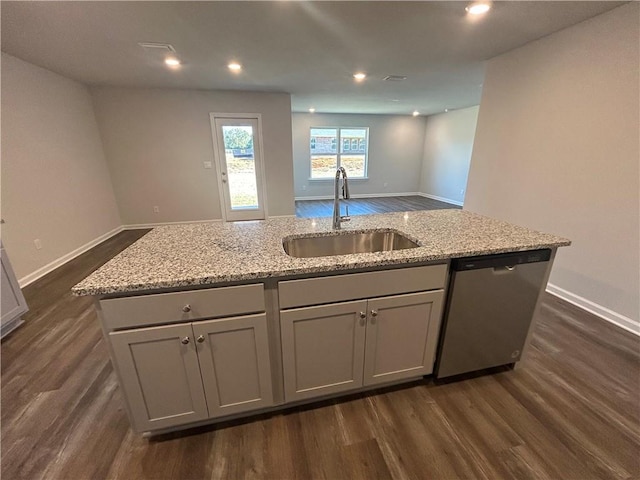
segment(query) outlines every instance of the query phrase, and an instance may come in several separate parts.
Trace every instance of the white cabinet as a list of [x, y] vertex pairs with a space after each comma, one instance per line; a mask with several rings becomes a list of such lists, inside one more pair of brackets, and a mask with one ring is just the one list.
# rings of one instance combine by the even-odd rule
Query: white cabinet
[[432, 373], [443, 302], [443, 290], [391, 296], [373, 299], [294, 309], [281, 312], [281, 326], [285, 395], [286, 402], [306, 399], [356, 389], [360, 387], [393, 382], [418, 377]]
[[200, 421], [207, 418], [208, 414], [195, 345], [191, 324], [147, 328], [111, 333], [110, 338], [114, 355], [113, 359], [120, 373], [121, 387], [131, 410], [132, 421], [137, 431], [151, 430]]
[[254, 315], [193, 323], [192, 326], [196, 342], [201, 373], [210, 417], [219, 417], [270, 406], [273, 404], [272, 381], [267, 330], [266, 314]]
[[265, 313], [241, 317], [113, 332], [109, 335], [114, 355], [113, 359], [119, 370], [123, 392], [128, 402], [136, 430], [143, 431], [160, 429], [238, 413], [272, 405], [273, 400]]
[[354, 389], [362, 386], [363, 379], [362, 375], [364, 358], [366, 315], [367, 301], [357, 301], [322, 306], [308, 307], [281, 312], [280, 316], [285, 394], [286, 401], [299, 400]]
[[1, 265], [1, 270], [0, 274], [1, 280], [0, 288], [1, 296], [0, 337], [3, 337], [23, 323], [21, 316], [29, 310], [4, 248], [0, 243]]
[[368, 322], [366, 332], [366, 341], [363, 384], [371, 385], [431, 374], [433, 370], [443, 304], [443, 290], [379, 298], [368, 301]]
[[106, 299], [100, 301], [101, 315], [124, 396], [129, 408], [132, 423], [137, 431], [149, 431], [184, 425], [270, 406], [273, 404], [272, 379], [264, 291], [263, 284], [256, 284]]

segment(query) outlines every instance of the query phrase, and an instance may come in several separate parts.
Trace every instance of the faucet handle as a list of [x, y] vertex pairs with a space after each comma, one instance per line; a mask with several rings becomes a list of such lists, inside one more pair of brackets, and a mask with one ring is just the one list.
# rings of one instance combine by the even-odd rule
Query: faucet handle
[[341, 222], [347, 222], [351, 220], [349, 215], [349, 211], [348, 204], [345, 203], [346, 214], [345, 216], [341, 216], [340, 219]]

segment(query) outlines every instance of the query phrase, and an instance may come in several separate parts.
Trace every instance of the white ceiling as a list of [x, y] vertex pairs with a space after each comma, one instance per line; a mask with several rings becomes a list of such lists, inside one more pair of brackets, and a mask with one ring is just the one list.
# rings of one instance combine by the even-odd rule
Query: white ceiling
[[[388, 1], [314, 2], [310, 1], [156, 2], [109, 2], [1, 2], [1, 48], [5, 52], [89, 85], [249, 90], [292, 93], [292, 111], [304, 111], [313, 106], [317, 112], [407, 114], [417, 109], [424, 115], [479, 104], [485, 61], [502, 53], [616, 7], [626, 2], [594, 1], [526, 1], [494, 2], [490, 13], [471, 22], [464, 9], [468, 2]], [[178, 71], [165, 68], [162, 55], [147, 53], [138, 42], [171, 43], [184, 64]], [[225, 65], [235, 59], [245, 66], [240, 75], [232, 75]], [[368, 72], [368, 78], [359, 85], [351, 77], [358, 70]], [[404, 82], [382, 81], [385, 75], [407, 75]]]

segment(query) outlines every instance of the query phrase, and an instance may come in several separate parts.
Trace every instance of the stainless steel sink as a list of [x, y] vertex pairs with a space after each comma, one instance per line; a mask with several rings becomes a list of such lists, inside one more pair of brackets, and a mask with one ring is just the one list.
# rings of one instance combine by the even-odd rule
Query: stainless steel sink
[[287, 238], [283, 239], [283, 246], [286, 253], [293, 257], [304, 258], [376, 252], [397, 250], [415, 248], [419, 245], [400, 233], [395, 231], [381, 230], [361, 232], [347, 232], [322, 236]]

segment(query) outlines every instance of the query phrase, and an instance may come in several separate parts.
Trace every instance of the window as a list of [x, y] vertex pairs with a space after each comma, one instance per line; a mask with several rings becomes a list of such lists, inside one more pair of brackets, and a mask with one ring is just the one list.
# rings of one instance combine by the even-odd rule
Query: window
[[[326, 128], [311, 127], [310, 135], [311, 179], [334, 178], [337, 167], [343, 167], [347, 172], [349, 178], [365, 178], [367, 173], [368, 137], [368, 128], [342, 128], [338, 127]], [[340, 144], [340, 151], [336, 148]]]

